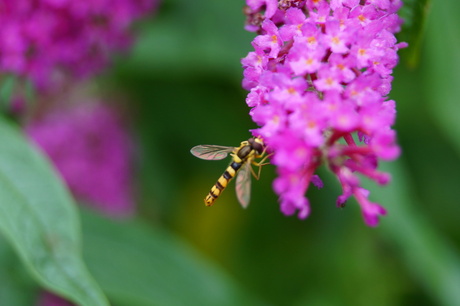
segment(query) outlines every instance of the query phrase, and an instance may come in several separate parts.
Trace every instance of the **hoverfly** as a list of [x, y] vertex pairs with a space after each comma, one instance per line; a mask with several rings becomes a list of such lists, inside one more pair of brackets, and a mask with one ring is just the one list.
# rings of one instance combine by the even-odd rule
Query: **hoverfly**
[[[232, 157], [232, 161], [225, 171], [220, 177], [207, 195], [204, 200], [206, 206], [212, 206], [217, 199], [227, 186], [230, 181], [238, 174], [236, 181], [236, 192], [238, 200], [245, 209], [248, 205], [250, 200], [251, 184], [251, 173], [257, 179], [259, 179], [261, 168], [264, 164], [264, 162], [270, 155], [265, 155], [266, 147], [261, 137], [251, 138], [246, 141], [241, 142], [240, 147], [232, 147], [213, 145], [199, 145], [192, 148], [191, 153], [197, 157], [206, 160], [220, 160], [225, 158], [229, 153]], [[260, 168], [257, 175], [252, 168], [252, 164]], [[262, 158], [259, 163], [254, 160], [258, 158]]]

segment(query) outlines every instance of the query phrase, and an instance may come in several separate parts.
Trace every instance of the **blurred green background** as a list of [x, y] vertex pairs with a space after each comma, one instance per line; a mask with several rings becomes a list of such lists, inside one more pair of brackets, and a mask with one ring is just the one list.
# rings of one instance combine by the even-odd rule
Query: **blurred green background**
[[198, 144], [237, 145], [249, 135], [248, 130], [256, 127], [249, 119], [245, 98], [246, 92], [241, 89], [242, 70], [240, 61], [251, 49], [253, 34], [243, 31], [242, 1], [199, 1], [171, 0], [164, 2], [154, 18], [140, 25], [139, 40], [129, 58], [120, 58], [108, 82], [109, 86], [123, 92], [131, 100], [136, 134], [143, 148], [139, 165], [139, 195], [141, 215], [150, 223], [163, 227], [183, 238], [220, 267], [243, 288], [265, 303], [274, 305], [460, 305], [459, 255], [460, 233], [458, 223], [460, 212], [460, 130], [459, 83], [460, 25], [454, 13], [460, 11], [460, 4], [456, 1], [435, 1], [427, 25], [427, 32], [419, 52], [420, 60], [417, 66], [409, 68], [403, 61], [396, 70], [391, 97], [397, 101], [398, 115], [396, 127], [403, 153], [398, 162], [384, 166], [394, 177], [392, 184], [383, 188], [370, 185], [373, 191], [371, 199], [387, 207], [390, 211], [377, 229], [364, 226], [358, 207], [352, 200], [344, 210], [335, 208], [335, 198], [340, 193], [338, 183], [325, 169], [321, 173], [326, 185], [322, 190], [310, 189], [308, 196], [312, 205], [312, 215], [304, 221], [282, 215], [271, 186], [274, 175], [273, 166], [264, 167], [261, 180], [254, 183], [251, 205], [244, 211], [238, 204], [231, 186], [213, 208], [205, 207], [201, 200], [226, 166], [226, 162], [207, 162], [195, 158], [188, 152], [191, 147]]
[[[251, 49], [250, 43], [255, 34], [244, 31], [243, 1], [165, 0], [154, 16], [138, 25], [138, 38], [133, 50], [127, 57], [119, 57], [114, 67], [98, 80], [104, 93], [123, 97], [132, 120], [133, 132], [140, 147], [137, 168], [137, 195], [141, 225], [136, 224], [127, 231], [83, 211], [84, 255], [90, 269], [105, 291], [119, 305], [172, 305], [167, 295], [194, 295], [183, 291], [190, 285], [201, 287], [212, 305], [460, 305], [460, 234], [458, 218], [460, 214], [460, 83], [460, 23], [456, 15], [460, 10], [460, 2], [435, 0], [426, 27], [426, 34], [419, 50], [417, 67], [407, 67], [414, 50], [410, 48], [401, 52], [406, 58], [395, 71], [391, 98], [397, 101], [398, 116], [396, 128], [403, 154], [398, 161], [381, 167], [393, 175], [393, 182], [387, 187], [367, 185], [372, 191], [370, 199], [388, 208], [389, 213], [377, 228], [369, 228], [364, 224], [357, 204], [351, 199], [345, 209], [336, 209], [335, 200], [340, 193], [339, 184], [326, 168], [320, 171], [326, 186], [320, 190], [312, 187], [308, 194], [312, 207], [311, 217], [304, 221], [282, 215], [271, 185], [275, 174], [272, 166], [263, 167], [261, 180], [253, 183], [251, 204], [247, 210], [240, 208], [231, 185], [213, 208], [203, 206], [203, 198], [227, 165], [226, 161], [207, 162], [193, 157], [188, 151], [196, 144], [214, 144], [235, 146], [250, 136], [248, 130], [256, 127], [250, 120], [245, 102], [246, 92], [241, 88], [242, 72], [240, 61]], [[217, 303], [212, 298], [220, 289], [205, 277], [196, 279], [197, 271], [207, 271], [229, 285], [228, 294], [234, 298]], [[163, 254], [161, 244], [150, 247], [151, 236], [141, 234], [152, 229], [160, 233], [157, 238], [167, 250], [171, 239], [179, 243]], [[145, 292], [145, 299], [139, 294], [121, 294], [118, 271], [130, 271], [130, 276], [124, 275], [123, 291]], [[148, 267], [150, 260], [174, 266], [161, 273]], [[148, 300], [149, 285], [164, 294], [164, 299]], [[179, 280], [177, 292], [170, 288], [159, 289], [163, 283]], [[178, 299], [174, 305], [199, 305], [203, 302]], [[22, 284], [24, 270], [15, 271], [23, 289], [31, 283]], [[141, 281], [153, 278], [155, 282], [147, 285]], [[103, 269], [113, 268], [113, 276]], [[137, 250], [134, 245], [146, 246]], [[105, 237], [114, 236], [109, 242]]]

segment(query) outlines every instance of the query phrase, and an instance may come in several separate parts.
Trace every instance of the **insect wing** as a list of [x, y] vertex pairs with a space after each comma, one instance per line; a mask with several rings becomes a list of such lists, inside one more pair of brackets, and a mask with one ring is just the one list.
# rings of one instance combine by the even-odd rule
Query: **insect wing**
[[243, 208], [245, 208], [249, 205], [251, 193], [251, 164], [250, 162], [246, 162], [239, 171], [239, 172], [236, 179], [236, 193], [238, 201], [239, 201]]
[[191, 149], [191, 153], [196, 157], [206, 160], [220, 160], [226, 158], [230, 152], [231, 153], [234, 149], [234, 147], [223, 146], [213, 145], [200, 145], [196, 146]]

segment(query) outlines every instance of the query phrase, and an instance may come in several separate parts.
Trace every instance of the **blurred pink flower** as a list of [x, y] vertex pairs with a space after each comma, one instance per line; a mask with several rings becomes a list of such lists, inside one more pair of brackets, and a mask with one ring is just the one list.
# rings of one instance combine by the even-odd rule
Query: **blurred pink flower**
[[84, 202], [102, 212], [112, 216], [124, 216], [132, 214], [135, 208], [132, 196], [132, 142], [119, 117], [113, 110], [102, 104], [82, 103], [75, 107], [64, 109], [47, 114], [44, 118], [34, 121], [26, 127], [26, 131], [29, 136], [50, 158], [77, 199]]
[[129, 29], [134, 20], [150, 12], [155, 6], [158, 0], [81, 0], [77, 1], [65, 0], [0, 0], [0, 18], [1, 22], [0, 33], [0, 72], [17, 74], [29, 78], [40, 88], [48, 87], [52, 82], [54, 73], [60, 70], [73, 76], [80, 77], [86, 77], [98, 72], [108, 64], [111, 52], [125, 49], [130, 45], [131, 37]]
[[37, 304], [39, 306], [73, 306], [76, 305], [52, 293], [47, 291], [43, 291], [40, 296], [39, 300]]
[[298, 213], [299, 218], [306, 218], [310, 211], [310, 204], [305, 195], [310, 183], [322, 187], [322, 182], [314, 171], [325, 162], [337, 177], [344, 192], [337, 198], [337, 205], [342, 207], [350, 196], [354, 196], [361, 207], [365, 222], [370, 226], [377, 225], [379, 216], [386, 214], [385, 208], [368, 200], [369, 192], [361, 187], [357, 173], [366, 176], [381, 184], [387, 184], [390, 176], [377, 170], [377, 161], [397, 159], [400, 150], [395, 141], [395, 133], [391, 128], [395, 119], [395, 102], [386, 98], [391, 88], [392, 70], [398, 61], [397, 50], [407, 45], [397, 42], [394, 33], [398, 31], [402, 20], [395, 14], [403, 2], [399, 0], [283, 0], [279, 1], [263, 0], [247, 0], [247, 29], [259, 33], [252, 43], [254, 49], [242, 61], [244, 72], [243, 87], [250, 90], [247, 101], [253, 121], [261, 126], [252, 133], [262, 137], [273, 155], [270, 162], [277, 167], [278, 176], [273, 185], [275, 192], [279, 195], [282, 212], [287, 215]]

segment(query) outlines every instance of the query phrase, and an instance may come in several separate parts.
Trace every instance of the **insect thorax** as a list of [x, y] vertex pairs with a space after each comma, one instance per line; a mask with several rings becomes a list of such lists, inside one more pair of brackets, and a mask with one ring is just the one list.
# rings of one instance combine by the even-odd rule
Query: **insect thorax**
[[264, 145], [263, 141], [259, 138], [250, 138], [249, 140], [241, 142], [241, 145], [233, 151], [234, 160], [239, 163], [243, 163], [247, 160], [254, 157], [259, 157], [264, 151]]
[[236, 154], [242, 161], [246, 160], [249, 156], [252, 150], [253, 150], [251, 146], [248, 144], [239, 148]]

